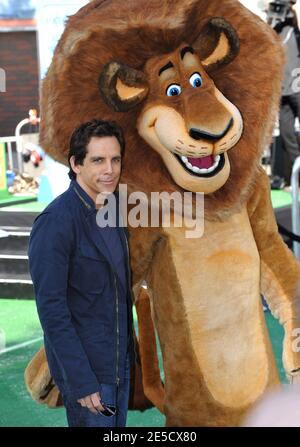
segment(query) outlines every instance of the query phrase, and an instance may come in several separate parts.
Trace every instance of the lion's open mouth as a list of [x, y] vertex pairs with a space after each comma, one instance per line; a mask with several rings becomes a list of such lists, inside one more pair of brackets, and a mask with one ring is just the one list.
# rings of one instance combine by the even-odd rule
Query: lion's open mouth
[[225, 164], [225, 159], [224, 154], [222, 154], [215, 156], [212, 155], [204, 157], [196, 158], [181, 156], [174, 154], [177, 159], [187, 172], [192, 175], [200, 177], [211, 177], [215, 175], [220, 172], [223, 168]]

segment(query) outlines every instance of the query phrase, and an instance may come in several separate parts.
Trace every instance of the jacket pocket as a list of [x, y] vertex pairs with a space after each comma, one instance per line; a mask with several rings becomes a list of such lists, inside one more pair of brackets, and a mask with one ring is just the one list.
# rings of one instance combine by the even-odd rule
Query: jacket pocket
[[89, 259], [100, 262], [106, 262], [107, 264], [107, 260], [106, 259], [96, 247], [90, 245], [84, 244], [80, 244], [78, 248], [78, 253], [79, 257], [81, 257]]
[[93, 247], [82, 245], [78, 247], [77, 254], [73, 260], [72, 267], [70, 271], [70, 284], [81, 293], [94, 294], [100, 294], [110, 282], [110, 267], [106, 259]]

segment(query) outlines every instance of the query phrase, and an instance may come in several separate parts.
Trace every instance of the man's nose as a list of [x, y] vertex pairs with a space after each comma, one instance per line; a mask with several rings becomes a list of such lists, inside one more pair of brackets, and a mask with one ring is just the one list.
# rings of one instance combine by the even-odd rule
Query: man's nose
[[110, 160], [107, 160], [105, 167], [105, 172], [111, 174], [113, 172], [113, 168], [112, 163]]

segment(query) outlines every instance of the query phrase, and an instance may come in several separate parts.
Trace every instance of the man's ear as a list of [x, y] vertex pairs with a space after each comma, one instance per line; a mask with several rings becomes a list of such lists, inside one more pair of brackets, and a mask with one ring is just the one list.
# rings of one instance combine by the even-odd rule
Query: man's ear
[[70, 158], [69, 162], [71, 167], [71, 168], [75, 174], [76, 174], [80, 173], [76, 171], [78, 171], [78, 165], [75, 164], [75, 157], [73, 154]]
[[237, 56], [240, 47], [238, 35], [232, 26], [225, 20], [222, 18], [216, 17], [209, 20], [209, 22], [205, 25], [200, 34], [192, 44], [192, 46], [200, 56], [202, 64], [206, 69], [208, 71], [229, 63]]
[[125, 112], [134, 107], [138, 104], [141, 103], [148, 94], [149, 88], [144, 73], [117, 62], [111, 62], [105, 65], [99, 77], [99, 88], [105, 102], [116, 111], [121, 112]]

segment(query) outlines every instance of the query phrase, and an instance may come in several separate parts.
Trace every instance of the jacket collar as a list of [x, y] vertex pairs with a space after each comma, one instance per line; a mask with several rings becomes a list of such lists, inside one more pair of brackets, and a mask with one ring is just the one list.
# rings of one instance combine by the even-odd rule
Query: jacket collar
[[[70, 184], [69, 189], [73, 190], [73, 191], [87, 210], [90, 211], [97, 211], [95, 204], [93, 200], [86, 192], [76, 181], [77, 180], [72, 180]], [[120, 192], [116, 191], [113, 194], [115, 195], [117, 203], [117, 210], [119, 206], [119, 193]], [[118, 214], [117, 217], [119, 219]]]
[[72, 180], [70, 185], [70, 189], [73, 191], [84, 206], [87, 211], [92, 211], [96, 210], [95, 204], [93, 200], [76, 181], [77, 180]]

